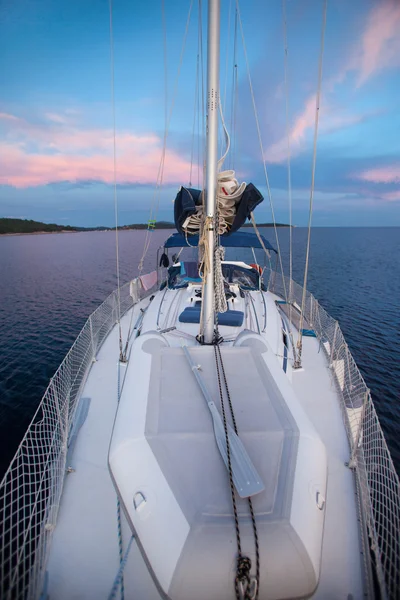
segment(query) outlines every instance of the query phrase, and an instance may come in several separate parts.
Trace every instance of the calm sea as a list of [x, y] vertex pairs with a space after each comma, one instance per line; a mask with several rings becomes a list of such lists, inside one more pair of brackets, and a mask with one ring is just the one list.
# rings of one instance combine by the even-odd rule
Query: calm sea
[[[115, 237], [111, 232], [92, 232], [87, 233], [0, 237], [0, 471], [2, 475], [14, 453], [53, 374], [90, 314], [116, 286]], [[400, 228], [319, 228], [312, 231], [309, 288], [328, 312], [339, 321], [350, 348], [372, 393], [398, 473], [400, 466]], [[136, 275], [145, 235], [144, 231], [120, 232], [120, 261], [121, 283]], [[296, 227], [293, 231], [294, 278], [301, 284], [304, 265], [306, 229]], [[159, 230], [152, 233], [152, 244], [145, 262], [146, 270], [154, 270], [156, 263], [156, 249], [171, 232]], [[281, 228], [279, 234], [285, 266], [287, 264], [289, 231]], [[262, 232], [275, 245], [273, 229], [266, 229]]]

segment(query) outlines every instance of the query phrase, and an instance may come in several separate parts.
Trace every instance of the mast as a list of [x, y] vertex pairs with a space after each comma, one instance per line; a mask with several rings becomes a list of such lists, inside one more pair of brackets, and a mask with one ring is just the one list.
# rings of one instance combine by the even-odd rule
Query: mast
[[209, 269], [207, 274], [203, 291], [203, 328], [204, 343], [211, 344], [214, 337], [214, 274], [215, 218], [217, 188], [218, 134], [219, 86], [220, 40], [220, 0], [208, 0], [208, 31], [207, 54], [207, 111], [206, 132], [207, 136], [206, 157], [206, 170], [205, 203], [206, 212], [205, 231], [209, 253]]

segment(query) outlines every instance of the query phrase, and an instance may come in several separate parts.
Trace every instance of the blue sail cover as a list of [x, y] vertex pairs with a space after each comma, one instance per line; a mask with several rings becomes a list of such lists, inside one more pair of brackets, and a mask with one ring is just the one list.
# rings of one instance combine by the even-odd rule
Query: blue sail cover
[[[221, 235], [220, 242], [223, 247], [248, 248], [262, 249], [262, 246], [256, 234], [249, 232], [237, 231], [226, 237]], [[166, 241], [163, 248], [174, 248], [181, 247], [198, 246], [199, 236], [195, 235], [188, 236], [188, 242], [185, 236], [179, 233], [173, 233]], [[275, 248], [268, 242], [264, 236], [260, 235], [261, 238], [266, 249], [271, 251], [276, 252]]]
[[[202, 191], [191, 188], [186, 188], [182, 186], [179, 191], [175, 199], [174, 206], [174, 214], [175, 226], [179, 233], [184, 233], [183, 225], [188, 217], [196, 213], [196, 207], [202, 203]], [[251, 213], [264, 199], [259, 190], [251, 183], [247, 184], [239, 201], [236, 207], [236, 213], [233, 222], [230, 226], [228, 231], [221, 237], [229, 236], [240, 229], [245, 223], [248, 218], [250, 220]]]

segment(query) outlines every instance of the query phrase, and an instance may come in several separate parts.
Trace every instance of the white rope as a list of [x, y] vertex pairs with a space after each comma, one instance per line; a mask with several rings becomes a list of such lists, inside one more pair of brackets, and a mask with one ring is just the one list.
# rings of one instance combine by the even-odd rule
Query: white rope
[[[219, 218], [216, 230], [220, 236], [230, 230], [235, 218], [237, 211], [237, 206], [240, 201], [246, 186], [245, 182], [239, 183], [235, 177], [235, 172], [231, 170], [229, 170], [218, 173], [217, 190], [217, 209]], [[186, 234], [198, 234], [201, 229], [205, 213], [203, 203], [196, 206], [196, 212], [185, 221], [183, 228]]]
[[[282, 275], [284, 274], [280, 246], [276, 224], [275, 215], [267, 170], [266, 165], [260, 127], [252, 82], [251, 77], [247, 52], [243, 28], [239, 6], [239, 1], [237, 0], [236, 1], [237, 10], [245, 60], [248, 79], [252, 102], [256, 125], [263, 164], [264, 174], [273, 222], [275, 237], [279, 260]], [[284, 276], [283, 278], [284, 293], [286, 302], [288, 301], [287, 291]]]
[[256, 234], [261, 245], [267, 258], [268, 258], [269, 262], [270, 271], [272, 272], [271, 255], [270, 251], [266, 248], [263, 240], [261, 235], [259, 231], [254, 217], [254, 213], [252, 211], [250, 214], [251, 221]]
[[230, 149], [230, 137], [225, 123], [223, 110], [222, 109], [222, 105], [220, 101], [219, 103], [219, 108], [220, 116], [225, 138], [225, 151], [224, 153], [218, 161], [217, 166], [218, 171], [221, 169], [223, 164]]
[[120, 357], [122, 360], [122, 333], [120, 319], [121, 321], [120, 294], [120, 277], [119, 254], [118, 223], [118, 205], [117, 192], [116, 169], [116, 130], [115, 107], [114, 80], [114, 52], [113, 29], [113, 21], [112, 17], [113, 11], [113, 0], [109, 0], [110, 35], [110, 51], [111, 73], [111, 100], [112, 108], [113, 130], [113, 190], [114, 202], [115, 224], [116, 261], [117, 287], [117, 317], [119, 328], [119, 341]]
[[215, 309], [216, 313], [226, 312], [228, 309], [224, 286], [224, 280], [222, 272], [222, 262], [224, 258], [225, 252], [225, 248], [220, 246], [215, 249], [214, 256], [214, 282], [215, 304]]
[[306, 258], [303, 285], [302, 299], [299, 330], [299, 335], [297, 344], [299, 367], [301, 364], [302, 342], [302, 333], [304, 321], [304, 313], [306, 297], [306, 290], [308, 274], [310, 247], [311, 230], [313, 206], [314, 189], [315, 183], [316, 156], [318, 132], [320, 101], [322, 77], [322, 73], [324, 46], [326, 24], [327, 4], [327, 0], [324, 1], [321, 38], [321, 46], [319, 62], [318, 77], [318, 85], [316, 98], [315, 121], [314, 133], [313, 152], [312, 173], [310, 195], [309, 209], [308, 232]]
[[[231, 20], [232, 4], [232, 0], [229, 1], [228, 23], [226, 31], [227, 31], [226, 47], [225, 52], [226, 55], [225, 60], [225, 69], [224, 82], [223, 103], [223, 111], [225, 111], [226, 107], [227, 86], [228, 74], [229, 51], [229, 47], [231, 35]], [[222, 148], [221, 151], [222, 153]]]

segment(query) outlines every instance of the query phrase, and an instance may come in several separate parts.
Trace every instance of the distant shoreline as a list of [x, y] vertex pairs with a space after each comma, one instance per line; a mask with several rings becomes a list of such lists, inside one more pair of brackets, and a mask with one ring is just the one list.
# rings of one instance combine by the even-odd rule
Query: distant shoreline
[[46, 231], [24, 232], [18, 232], [0, 233], [0, 236], [23, 236], [40, 235], [63, 234], [73, 233], [74, 234], [91, 232], [96, 233], [102, 233], [106, 231], [113, 231], [111, 230], [100, 230], [92, 229], [94, 230], [87, 229], [89, 230], [73, 230], [51, 231]]
[[[0, 218], [0, 236], [32, 235], [36, 235], [58, 233], [70, 233], [95, 232], [115, 231], [115, 227], [106, 227], [102, 226], [94, 227], [81, 227], [65, 226], [54, 224], [48, 224], [32, 220], [8, 218]], [[130, 225], [119, 226], [117, 231], [144, 230], [148, 229], [148, 224], [128, 224]], [[175, 230], [174, 222], [160, 221], [154, 224], [154, 229], [159, 230]], [[274, 228], [274, 223], [260, 223], [256, 225], [260, 228]], [[280, 223], [276, 223], [275, 226], [280, 228], [285, 227], [290, 227], [290, 225]], [[254, 226], [249, 222], [242, 227], [249, 228]]]

